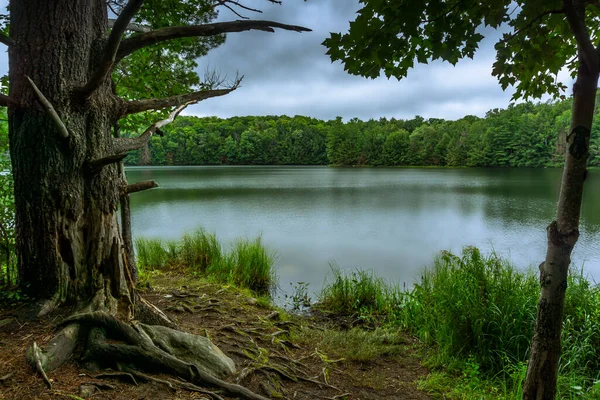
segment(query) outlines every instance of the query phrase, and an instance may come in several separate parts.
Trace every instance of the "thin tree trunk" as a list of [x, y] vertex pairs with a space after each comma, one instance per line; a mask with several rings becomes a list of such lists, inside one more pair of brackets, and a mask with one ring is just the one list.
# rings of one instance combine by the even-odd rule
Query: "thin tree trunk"
[[555, 399], [558, 368], [561, 351], [561, 335], [568, 271], [571, 260], [571, 253], [579, 235], [579, 223], [584, 183], [587, 173], [586, 167], [589, 151], [589, 145], [598, 81], [598, 70], [592, 70], [581, 61], [576, 82], [574, 87], [572, 117], [567, 143], [567, 151], [557, 209], [556, 219], [547, 228], [548, 243], [546, 259], [540, 266], [540, 281], [541, 291], [531, 351], [524, 390], [523, 398], [529, 400]]

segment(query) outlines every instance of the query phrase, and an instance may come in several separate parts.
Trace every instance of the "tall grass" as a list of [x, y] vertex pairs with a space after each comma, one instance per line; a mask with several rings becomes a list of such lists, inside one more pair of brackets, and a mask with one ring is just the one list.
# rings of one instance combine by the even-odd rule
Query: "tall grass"
[[460, 257], [445, 251], [436, 257], [432, 267], [428, 268], [422, 273], [420, 281], [407, 296], [403, 312], [404, 326], [428, 345], [436, 345], [440, 362], [446, 363], [457, 357], [474, 358], [484, 371], [502, 371], [507, 362], [518, 362], [526, 359], [536, 317], [536, 307], [539, 296], [539, 280], [533, 273], [517, 271], [510, 263], [493, 253], [484, 257], [477, 248], [469, 247], [464, 249]]
[[[319, 307], [338, 313], [353, 313], [368, 310], [380, 320], [397, 326], [419, 338], [428, 348], [428, 363], [434, 368], [441, 367], [452, 374], [459, 374], [460, 379], [442, 379], [435, 374], [429, 384], [434, 386], [440, 382], [452, 382], [459, 387], [451, 396], [468, 398], [482, 392], [481, 398], [518, 398], [524, 380], [539, 296], [539, 278], [534, 270], [520, 271], [495, 253], [484, 255], [475, 247], [466, 247], [459, 256], [448, 252], [440, 253], [429, 268], [425, 269], [412, 289], [404, 292], [376, 277], [371, 272], [359, 271], [345, 274], [338, 269], [333, 269], [333, 277], [321, 291]], [[560, 366], [559, 393], [561, 398], [600, 398], [600, 288], [586, 279], [582, 271], [572, 271], [569, 277], [562, 337], [563, 349]]]
[[210, 234], [201, 229], [191, 234], [184, 235], [181, 241], [179, 251], [180, 257], [183, 264], [197, 272], [204, 273], [212, 265], [221, 263], [223, 256], [223, 251], [221, 246], [216, 237], [216, 234]]
[[203, 275], [221, 282], [234, 284], [240, 287], [247, 288], [261, 295], [271, 294], [276, 284], [273, 258], [264, 247], [259, 237], [251, 241], [245, 239], [236, 241], [230, 252], [226, 252], [223, 247], [218, 241], [215, 234], [208, 233], [203, 230], [199, 230], [191, 234], [186, 235], [178, 242], [163, 242], [159, 240], [142, 238], [136, 240], [136, 251], [139, 269], [141, 273], [154, 270], [161, 270], [178, 267], [187, 269], [188, 273]]

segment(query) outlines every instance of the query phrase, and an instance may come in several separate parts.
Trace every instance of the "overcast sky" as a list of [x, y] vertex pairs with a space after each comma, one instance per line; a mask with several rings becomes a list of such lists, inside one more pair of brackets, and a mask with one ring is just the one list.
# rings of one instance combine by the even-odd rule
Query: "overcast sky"
[[[305, 26], [314, 31], [306, 33], [279, 31], [275, 33], [257, 32], [232, 33], [228, 35], [226, 43], [199, 60], [198, 72], [202, 76], [207, 67], [214, 68], [231, 77], [238, 72], [245, 76], [242, 86], [225, 97], [209, 99], [188, 108], [187, 115], [230, 117], [238, 115], [304, 115], [325, 119], [341, 116], [346, 120], [355, 117], [362, 119], [390, 117], [407, 119], [416, 116], [456, 119], [468, 114], [483, 116], [490, 108], [507, 108], [513, 91], [509, 88], [505, 93], [491, 73], [494, 56], [493, 46], [499, 36], [494, 31], [482, 32], [487, 36], [473, 60], [463, 60], [455, 66], [440, 62], [417, 66], [401, 82], [383, 77], [374, 80], [348, 75], [339, 62], [332, 64], [321, 43], [332, 32], [345, 32], [360, 6], [357, 0], [285, 0], [283, 5], [272, 4], [264, 0], [247, 0], [244, 4], [262, 8], [263, 14], [246, 13], [249, 17]], [[234, 20], [239, 18], [223, 8], [219, 20]], [[0, 62], [0, 73], [6, 73], [6, 55]], [[7, 0], [0, 0], [0, 6], [6, 6]]]
[[[456, 119], [469, 114], [483, 116], [489, 109], [507, 107], [514, 90], [503, 91], [491, 72], [495, 54], [493, 46], [500, 35], [493, 31], [482, 32], [487, 36], [473, 60], [464, 60], [453, 66], [447, 63], [437, 62], [427, 65], [418, 65], [400, 82], [393, 78], [389, 80], [384, 77], [373, 80], [346, 74], [340, 62], [332, 64], [321, 43], [332, 32], [345, 32], [360, 6], [357, 0], [286, 0], [282, 6], [270, 4], [263, 0], [248, 0], [255, 4], [264, 3], [264, 14], [254, 17], [309, 27], [314, 31], [307, 33], [279, 31], [273, 34], [258, 32], [230, 34], [225, 44], [211, 52], [200, 61], [200, 71], [204, 71], [208, 64], [234, 77], [237, 70], [245, 76], [242, 87], [225, 97], [207, 100], [190, 108], [188, 114], [227, 117], [237, 115], [305, 115], [325, 119], [341, 116], [346, 120], [355, 117], [362, 119], [386, 117], [411, 118], [417, 115], [450, 119]], [[220, 20], [237, 19], [229, 10], [222, 10]]]

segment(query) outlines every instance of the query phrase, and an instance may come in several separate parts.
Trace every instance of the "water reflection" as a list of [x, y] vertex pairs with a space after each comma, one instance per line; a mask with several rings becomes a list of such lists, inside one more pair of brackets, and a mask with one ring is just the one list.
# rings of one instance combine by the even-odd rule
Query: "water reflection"
[[[509, 256], [520, 268], [539, 264], [545, 253], [545, 228], [554, 215], [561, 171], [554, 169], [339, 169], [320, 167], [208, 167], [155, 168], [129, 168], [127, 172], [130, 182], [153, 179], [160, 183], [161, 188], [132, 195], [132, 218], [134, 235], [174, 239], [201, 226], [213, 231], [227, 244], [237, 237], [262, 234], [264, 243], [278, 254], [278, 271], [284, 290], [290, 282], [310, 282], [315, 291], [322, 283], [331, 261], [345, 267], [371, 268], [391, 280], [411, 282], [423, 266], [430, 263], [435, 253], [443, 249], [459, 250], [464, 245], [475, 245]], [[600, 277], [600, 255], [596, 238], [600, 227], [600, 215], [593, 207], [600, 198], [600, 177], [592, 171], [588, 180], [583, 211], [581, 236], [572, 261], [579, 265], [585, 260], [586, 271]]]

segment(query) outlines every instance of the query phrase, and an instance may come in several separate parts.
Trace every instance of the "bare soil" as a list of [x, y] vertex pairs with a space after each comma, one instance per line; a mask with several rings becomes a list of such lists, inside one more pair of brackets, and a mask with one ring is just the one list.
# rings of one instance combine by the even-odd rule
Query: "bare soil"
[[[410, 338], [406, 338], [407, 345], [402, 352], [363, 362], [336, 360], [336, 354], [323, 354], [319, 349], [319, 343], [294, 343], [293, 330], [301, 327], [318, 330], [339, 327], [336, 322], [320, 318], [289, 316], [268, 307], [261, 307], [257, 300], [242, 294], [237, 290], [203, 282], [192, 281], [182, 275], [172, 274], [156, 278], [151, 289], [145, 290], [144, 297], [163, 310], [185, 331], [208, 337], [236, 363], [238, 374], [229, 379], [271, 399], [324, 399], [337, 400], [430, 399], [427, 394], [418, 390], [416, 381], [428, 374], [416, 354]], [[163, 382], [138, 380], [112, 370], [113, 376], [101, 376], [112, 371], [88, 372], [74, 360], [47, 375], [52, 383], [52, 389], [48, 389], [41, 377], [26, 363], [25, 350], [34, 341], [43, 346], [53, 337], [53, 325], [69, 314], [70, 310], [42, 318], [35, 317], [33, 304], [0, 305], [0, 399], [78, 399], [83, 398], [119, 400], [142, 399], [209, 399], [230, 398], [223, 395], [213, 395], [171, 388]], [[173, 378], [165, 375], [151, 375], [164, 381]]]

